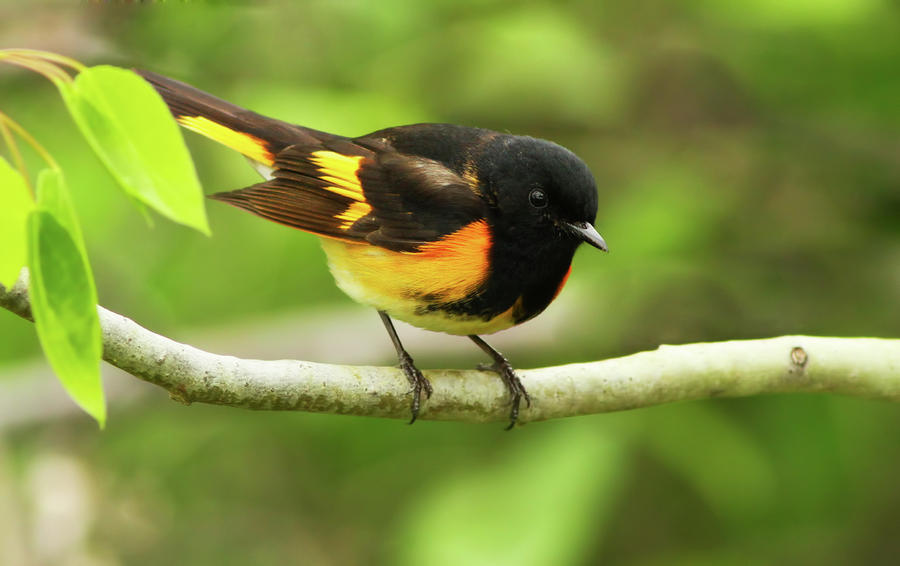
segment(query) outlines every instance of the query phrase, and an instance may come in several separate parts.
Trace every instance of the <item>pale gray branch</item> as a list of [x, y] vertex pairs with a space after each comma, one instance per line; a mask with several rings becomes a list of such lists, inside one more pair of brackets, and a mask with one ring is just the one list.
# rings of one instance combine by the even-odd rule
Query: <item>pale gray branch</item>
[[[532, 408], [522, 410], [521, 422], [630, 409], [684, 400], [792, 392], [825, 392], [895, 401], [900, 400], [900, 339], [789, 337], [670, 346], [617, 359], [520, 371], [520, 377], [533, 398]], [[162, 387], [178, 400], [265, 410], [294, 410], [407, 419], [410, 413], [406, 379], [397, 368], [335, 365], [291, 360], [262, 361], [212, 354], [153, 333], [125, 317], [98, 306], [103, 333], [105, 361], [145, 381]], [[493, 373], [474, 370], [433, 370], [424, 372], [434, 386], [434, 395], [426, 403], [419, 418], [476, 422], [507, 420], [509, 399], [501, 382]], [[30, 320], [27, 285], [21, 280], [10, 290], [0, 285], [0, 306]]]

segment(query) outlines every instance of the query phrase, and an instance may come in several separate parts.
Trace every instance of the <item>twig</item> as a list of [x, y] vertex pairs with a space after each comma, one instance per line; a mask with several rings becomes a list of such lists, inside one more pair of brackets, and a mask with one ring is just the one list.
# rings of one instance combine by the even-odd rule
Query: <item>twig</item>
[[[533, 399], [533, 407], [522, 412], [519, 421], [524, 422], [645, 407], [670, 402], [720, 397], [741, 397], [767, 393], [826, 392], [900, 402], [900, 339], [789, 337], [661, 347], [657, 350], [604, 361], [519, 371], [521, 378]], [[409, 403], [406, 380], [397, 368], [335, 365], [289, 360], [259, 361], [212, 354], [153, 333], [125, 317], [98, 306], [103, 333], [105, 361], [143, 380], [164, 388], [177, 400], [265, 410], [295, 410], [408, 419]], [[434, 385], [434, 395], [425, 405], [419, 418], [476, 422], [507, 420], [509, 399], [499, 379], [490, 372], [471, 370], [437, 370], [424, 372]], [[30, 320], [26, 278], [22, 277], [11, 290], [0, 287], [0, 306]]]

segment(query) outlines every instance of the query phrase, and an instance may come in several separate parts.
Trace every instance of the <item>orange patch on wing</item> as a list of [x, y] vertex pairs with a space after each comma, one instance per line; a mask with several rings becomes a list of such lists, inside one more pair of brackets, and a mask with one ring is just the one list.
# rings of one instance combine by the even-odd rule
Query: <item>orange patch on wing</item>
[[366, 202], [355, 201], [344, 211], [335, 217], [337, 219], [343, 221], [339, 228], [345, 231], [351, 228], [354, 223], [358, 220], [372, 211], [372, 207]]
[[321, 150], [310, 154], [309, 161], [318, 167], [318, 173], [320, 179], [332, 185], [324, 188], [334, 193], [359, 202], [365, 202], [362, 185], [357, 174], [364, 158], [363, 156], [348, 156], [333, 151]]
[[255, 161], [267, 165], [273, 165], [274, 157], [268, 149], [265, 141], [252, 135], [231, 129], [223, 125], [202, 116], [180, 116], [176, 119], [183, 127], [201, 134], [230, 148], [237, 151]]

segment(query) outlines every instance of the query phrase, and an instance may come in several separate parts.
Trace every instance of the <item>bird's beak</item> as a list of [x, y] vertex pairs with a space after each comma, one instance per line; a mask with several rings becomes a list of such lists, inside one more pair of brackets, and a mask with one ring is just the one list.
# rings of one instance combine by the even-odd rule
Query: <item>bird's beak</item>
[[567, 223], [567, 226], [576, 237], [593, 246], [605, 252], [608, 252], [608, 248], [606, 243], [602, 236], [597, 232], [593, 225], [587, 222], [578, 222], [576, 223]]

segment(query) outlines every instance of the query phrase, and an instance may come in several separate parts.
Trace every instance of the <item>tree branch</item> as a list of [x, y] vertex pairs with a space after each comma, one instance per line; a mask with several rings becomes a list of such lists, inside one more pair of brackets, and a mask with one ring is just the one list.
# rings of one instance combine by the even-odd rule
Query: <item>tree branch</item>
[[[661, 347], [657, 350], [604, 361], [518, 371], [533, 400], [532, 408], [523, 410], [519, 422], [524, 422], [645, 407], [670, 402], [718, 397], [739, 397], [767, 393], [826, 392], [900, 402], [900, 339], [787, 337]], [[103, 335], [105, 361], [139, 378], [168, 390], [172, 397], [185, 403], [198, 402], [262, 410], [292, 410], [408, 419], [409, 413], [408, 383], [398, 368], [336, 365], [289, 360], [269, 361], [243, 359], [209, 353], [153, 333], [125, 317], [98, 306]], [[419, 418], [476, 422], [508, 420], [508, 394], [494, 373], [472, 370], [434, 370], [424, 372], [434, 385], [434, 394], [425, 404]], [[9, 290], [0, 285], [0, 306], [31, 321], [25, 276]]]

